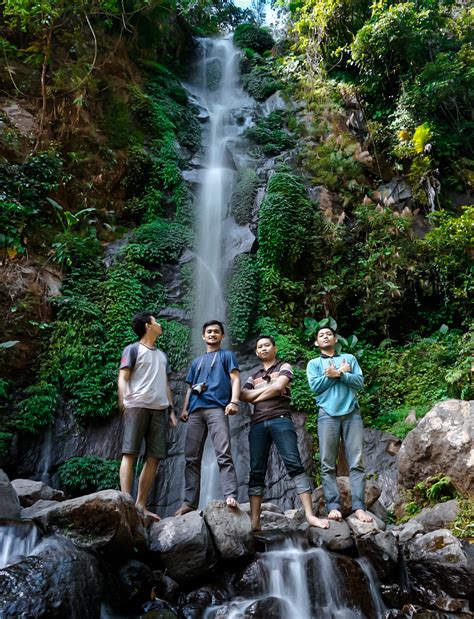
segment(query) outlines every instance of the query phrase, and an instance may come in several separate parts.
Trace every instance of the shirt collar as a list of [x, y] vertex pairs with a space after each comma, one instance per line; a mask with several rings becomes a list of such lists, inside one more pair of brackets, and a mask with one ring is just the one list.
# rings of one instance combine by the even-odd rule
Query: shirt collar
[[330, 358], [339, 357], [340, 355], [340, 354], [335, 352], [334, 355], [326, 355], [325, 353], [321, 353], [321, 358]]

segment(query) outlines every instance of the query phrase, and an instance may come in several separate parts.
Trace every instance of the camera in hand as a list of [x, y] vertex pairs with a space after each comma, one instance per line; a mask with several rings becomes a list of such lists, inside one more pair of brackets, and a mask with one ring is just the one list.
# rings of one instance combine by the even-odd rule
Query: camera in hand
[[207, 386], [205, 382], [200, 382], [202, 383], [197, 383], [193, 385], [192, 384], [191, 390], [193, 394], [199, 395], [204, 392], [207, 388]]

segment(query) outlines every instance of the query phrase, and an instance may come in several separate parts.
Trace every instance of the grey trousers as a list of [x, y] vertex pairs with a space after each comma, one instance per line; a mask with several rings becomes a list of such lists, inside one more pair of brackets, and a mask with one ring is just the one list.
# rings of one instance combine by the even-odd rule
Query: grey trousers
[[188, 417], [185, 445], [185, 489], [184, 504], [196, 508], [199, 502], [201, 475], [201, 464], [204, 446], [208, 431], [213, 443], [219, 468], [224, 496], [237, 498], [237, 480], [231, 453], [230, 433], [229, 420], [223, 409], [215, 408], [211, 409], [196, 409]]

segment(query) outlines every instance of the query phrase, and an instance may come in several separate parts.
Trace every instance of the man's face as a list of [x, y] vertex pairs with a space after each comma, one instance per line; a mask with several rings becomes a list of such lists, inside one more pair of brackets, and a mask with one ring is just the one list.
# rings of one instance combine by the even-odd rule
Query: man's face
[[326, 349], [330, 349], [334, 348], [337, 342], [337, 338], [330, 329], [323, 328], [319, 330], [316, 340], [316, 345], [322, 350]]
[[259, 359], [263, 361], [270, 361], [274, 359], [276, 355], [277, 350], [276, 346], [272, 343], [270, 339], [266, 338], [262, 338], [258, 340], [256, 347], [256, 353]]
[[156, 321], [155, 317], [151, 316], [150, 318], [150, 322], [148, 324], [147, 322], [148, 330], [153, 333], [159, 338], [162, 334], [162, 327], [160, 323]]
[[216, 325], [211, 325], [207, 326], [202, 337], [205, 343], [209, 345], [213, 345], [220, 344], [224, 338], [224, 335], [220, 329], [219, 325], [215, 324]]

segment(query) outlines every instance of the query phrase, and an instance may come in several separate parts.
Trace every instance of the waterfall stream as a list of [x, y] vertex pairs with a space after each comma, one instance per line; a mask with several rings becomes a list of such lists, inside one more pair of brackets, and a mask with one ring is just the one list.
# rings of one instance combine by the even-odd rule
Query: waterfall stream
[[[194, 314], [193, 349], [196, 354], [202, 353], [201, 325], [212, 318], [226, 322], [225, 288], [226, 275], [231, 267], [234, 253], [228, 249], [232, 242], [231, 236], [235, 236], [235, 222], [228, 214], [236, 168], [229, 148], [237, 141], [250, 121], [250, 114], [246, 122], [241, 110], [251, 108], [255, 104], [244, 92], [239, 83], [239, 53], [233, 45], [232, 37], [220, 39], [201, 39], [202, 54], [197, 66], [195, 81], [187, 89], [209, 117], [203, 136], [203, 151], [200, 163], [199, 177], [202, 183], [196, 194], [195, 210], [197, 219], [198, 242], [196, 249], [196, 306]], [[199, 507], [203, 508], [210, 500], [222, 497], [214, 449], [208, 437], [204, 450], [202, 468], [202, 481]]]
[[[259, 594], [244, 598], [240, 597], [224, 605], [211, 607], [206, 610], [203, 619], [242, 619], [253, 616], [277, 617], [281, 619], [361, 619], [376, 617], [381, 618], [385, 616], [385, 607], [381, 599], [377, 583], [370, 565], [360, 563], [346, 557], [345, 570], [339, 563], [341, 558], [321, 548], [303, 549], [297, 540], [289, 539], [281, 545], [261, 555], [259, 570]], [[354, 582], [361, 595], [357, 601], [353, 594]]]
[[6, 566], [12, 562], [18, 561], [20, 557], [27, 556], [32, 552], [38, 542], [39, 538], [38, 528], [29, 520], [23, 521], [2, 521], [0, 524], [0, 569]]

